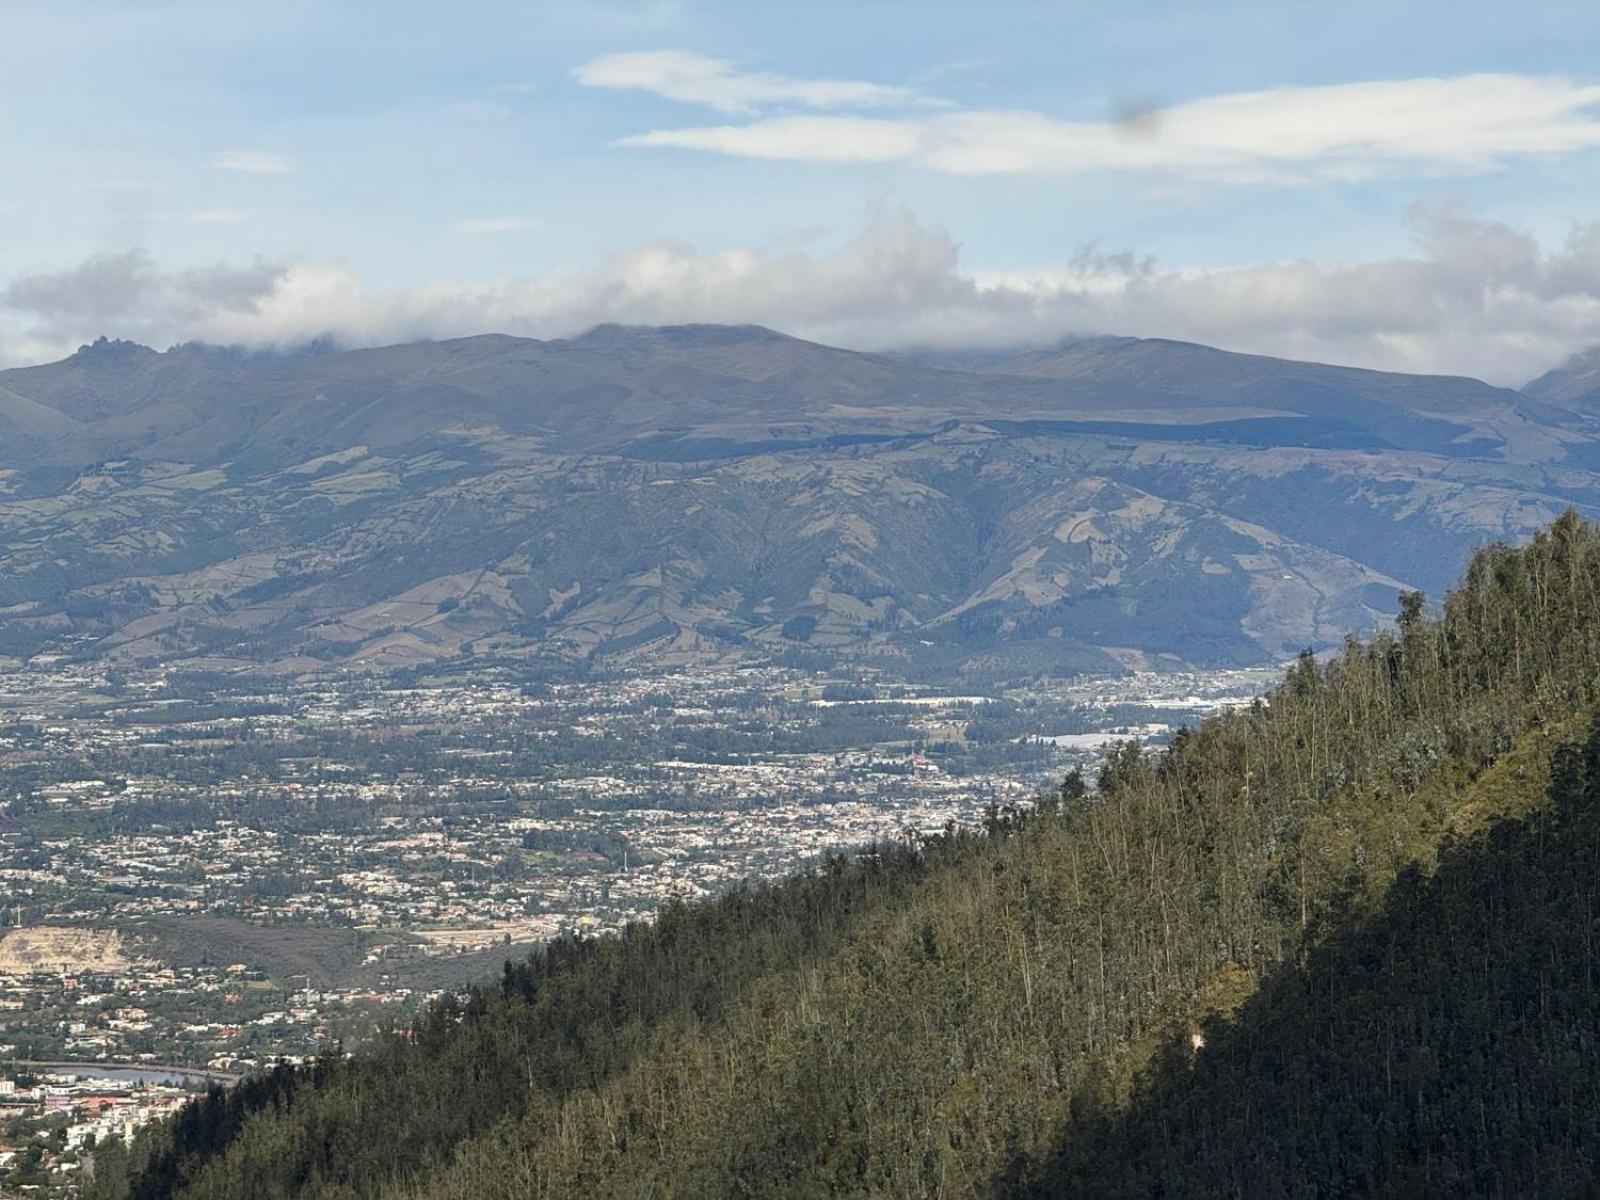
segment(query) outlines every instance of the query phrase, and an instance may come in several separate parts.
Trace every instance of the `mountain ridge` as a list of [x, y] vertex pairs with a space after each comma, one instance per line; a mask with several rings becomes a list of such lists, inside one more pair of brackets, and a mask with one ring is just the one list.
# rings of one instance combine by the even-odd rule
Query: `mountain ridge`
[[[350, 351], [317, 344], [293, 353], [98, 341], [60, 362], [0, 373], [0, 477], [0, 654], [62, 653], [280, 669], [427, 667], [474, 654], [554, 668], [851, 654], [893, 672], [936, 675], [1266, 661], [1377, 623], [1404, 586], [1436, 591], [1460, 557], [1487, 539], [1524, 536], [1568, 506], [1600, 512], [1600, 425], [1581, 411], [1454, 377], [1410, 377], [1248, 356], [1156, 339], [1092, 339], [961, 370], [820, 345], [756, 326], [601, 326], [575, 338], [544, 341], [495, 334]], [[1422, 553], [1391, 553], [1399, 537]]]
[[1522, 389], [1525, 394], [1592, 413], [1600, 404], [1600, 346], [1593, 346], [1571, 357], [1566, 363], [1547, 372], [1526, 384]]

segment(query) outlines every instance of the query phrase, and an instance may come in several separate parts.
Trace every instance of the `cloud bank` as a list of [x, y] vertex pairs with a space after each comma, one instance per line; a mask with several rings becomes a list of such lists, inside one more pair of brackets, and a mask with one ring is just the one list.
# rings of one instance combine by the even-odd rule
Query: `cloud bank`
[[1500, 383], [1518, 384], [1600, 339], [1600, 223], [1573, 228], [1563, 245], [1549, 247], [1514, 229], [1447, 209], [1419, 208], [1411, 216], [1415, 253], [1401, 258], [1339, 264], [1291, 261], [1218, 269], [1170, 269], [1132, 255], [1081, 251], [1069, 261], [1029, 271], [977, 272], [963, 269], [953, 237], [905, 212], [883, 212], [834, 252], [704, 251], [670, 241], [645, 245], [589, 268], [471, 283], [440, 282], [390, 291], [373, 288], [348, 266], [326, 263], [268, 263], [163, 271], [142, 251], [96, 256], [71, 269], [16, 278], [0, 292], [0, 361], [12, 364], [58, 357], [101, 334], [164, 346], [187, 339], [258, 346], [298, 344], [323, 335], [353, 347], [497, 331], [536, 337], [568, 336], [598, 323], [753, 322], [829, 343], [862, 349], [1036, 345], [1074, 334], [1110, 333], [1194, 340], [1231, 349], [1400, 370], [1472, 374]]
[[[1600, 88], [1563, 79], [1504, 74], [1291, 87], [1206, 97], [1163, 109], [1144, 105], [1104, 121], [1063, 120], [1035, 111], [969, 109], [906, 117], [798, 114], [778, 115], [741, 123], [654, 130], [620, 139], [619, 146], [686, 149], [748, 158], [828, 163], [868, 162], [897, 163], [955, 175], [1037, 174], [1068, 175], [1099, 171], [1148, 171], [1227, 183], [1349, 182], [1396, 170], [1462, 174], [1490, 171], [1514, 159], [1562, 156], [1600, 145]], [[738, 103], [738, 92], [680, 89], [677, 98], [696, 98], [726, 112], [748, 112], [754, 103]]]

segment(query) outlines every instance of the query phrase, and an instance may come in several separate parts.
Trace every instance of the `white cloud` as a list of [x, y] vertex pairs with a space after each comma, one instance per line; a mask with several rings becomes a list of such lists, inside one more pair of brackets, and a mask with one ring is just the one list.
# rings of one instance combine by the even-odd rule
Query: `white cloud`
[[198, 210], [190, 215], [190, 219], [198, 223], [213, 224], [238, 223], [250, 220], [256, 215], [253, 210], [221, 208]]
[[451, 226], [452, 232], [474, 235], [488, 235], [523, 231], [532, 227], [534, 223], [531, 218], [521, 217], [491, 217], [460, 220]]
[[859, 81], [826, 79], [798, 79], [770, 73], [741, 71], [734, 63], [676, 49], [610, 54], [586, 63], [573, 72], [580, 83], [592, 87], [649, 92], [671, 100], [704, 105], [725, 113], [751, 113], [773, 105], [792, 105], [821, 109], [877, 107], [915, 102], [917, 94], [906, 88]]
[[623, 138], [615, 144], [626, 147], [665, 147], [704, 150], [739, 157], [833, 163], [915, 161], [922, 152], [922, 125], [914, 121], [848, 116], [784, 116], [745, 125], [730, 125], [693, 129], [659, 131]]
[[88, 330], [117, 330], [120, 335], [162, 344], [184, 340], [218, 322], [253, 311], [280, 286], [287, 269], [258, 260], [247, 266], [223, 266], [179, 271], [162, 271], [145, 251], [133, 250], [122, 254], [95, 254], [73, 269], [20, 276], [0, 291], [0, 360], [21, 361], [69, 348], [92, 338]]
[[281, 154], [257, 150], [236, 150], [220, 152], [214, 157], [212, 165], [218, 169], [239, 172], [259, 174], [289, 174], [295, 171], [293, 164]]
[[1397, 168], [1462, 174], [1490, 170], [1513, 158], [1567, 155], [1600, 145], [1600, 87], [1558, 78], [1482, 74], [1467, 76], [1286, 88], [1208, 97], [1160, 110], [1142, 105], [1136, 120], [1070, 121], [1031, 111], [966, 110], [900, 119], [793, 115], [727, 125], [657, 130], [622, 139], [623, 146], [684, 148], [737, 156], [817, 162], [895, 161], [949, 174], [1079, 173], [1106, 170], [1166, 171], [1229, 182], [1352, 180]]
[[1411, 218], [1416, 251], [1408, 256], [1354, 263], [1277, 262], [1218, 269], [1165, 268], [1145, 258], [1083, 251], [1069, 260], [1026, 271], [978, 272], [962, 269], [955, 240], [907, 213], [883, 213], [834, 251], [733, 249], [707, 252], [677, 243], [651, 243], [591, 267], [477, 283], [434, 282], [402, 289], [374, 289], [348, 267], [324, 263], [270, 264], [163, 272], [143, 253], [93, 257], [74, 270], [18, 278], [0, 293], [0, 361], [34, 361], [63, 354], [102, 333], [163, 345], [191, 339], [252, 345], [293, 344], [326, 334], [357, 346], [496, 331], [539, 337], [569, 336], [598, 323], [754, 322], [830, 343], [871, 350], [920, 345], [956, 347], [1042, 344], [1070, 334], [1115, 333], [1193, 340], [1232, 349], [1392, 369], [1472, 374], [1500, 383], [1520, 383], [1600, 339], [1600, 223], [1574, 228], [1564, 245], [1544, 246], [1519, 231], [1447, 209], [1421, 208]]

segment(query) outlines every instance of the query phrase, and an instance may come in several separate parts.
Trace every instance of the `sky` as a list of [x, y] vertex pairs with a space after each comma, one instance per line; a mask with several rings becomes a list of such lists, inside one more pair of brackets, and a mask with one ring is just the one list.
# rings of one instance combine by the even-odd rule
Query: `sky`
[[1522, 383], [1600, 338], [1600, 4], [1424, 2], [951, 3], [454, 0], [450, 3], [277, 0], [268, 5], [0, 0], [0, 366], [49, 361], [102, 334], [163, 347], [186, 340], [286, 346], [323, 336], [353, 346], [491, 332], [567, 337], [598, 323], [752, 322], [854, 349], [1031, 346], [1091, 333], [1175, 337], [1253, 352]]

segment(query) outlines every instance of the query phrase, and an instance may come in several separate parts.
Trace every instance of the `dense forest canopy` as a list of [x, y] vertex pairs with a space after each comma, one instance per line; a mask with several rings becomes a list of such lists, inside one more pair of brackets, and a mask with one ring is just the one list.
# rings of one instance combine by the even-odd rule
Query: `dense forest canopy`
[[1593, 1187], [1600, 1139], [1594, 951], [1600, 740], [1589, 729], [1600, 683], [1600, 531], [1568, 513], [1524, 547], [1486, 547], [1432, 616], [1418, 594], [1404, 595], [1396, 627], [1320, 662], [1306, 654], [1262, 701], [1182, 732], [1164, 753], [1119, 746], [1090, 788], [1074, 776], [1032, 810], [994, 811], [987, 828], [881, 846], [774, 886], [743, 888], [610, 938], [564, 940], [353, 1055], [275, 1072], [193, 1104], [174, 1121], [97, 1155], [95, 1196], [390, 1198], [1090, 1194], [1304, 1194], [1309, 1191], [1521, 1193]]

